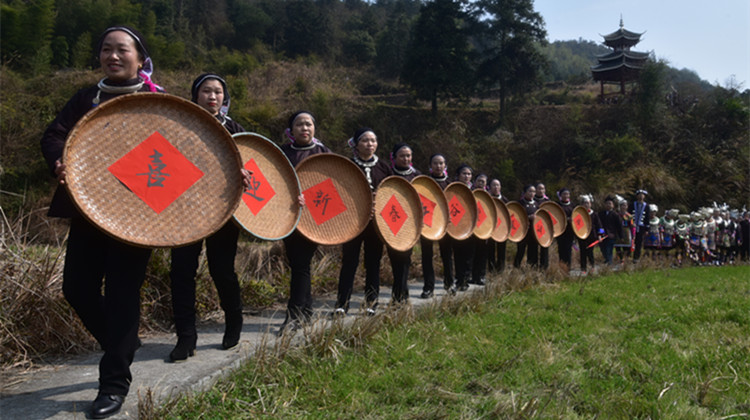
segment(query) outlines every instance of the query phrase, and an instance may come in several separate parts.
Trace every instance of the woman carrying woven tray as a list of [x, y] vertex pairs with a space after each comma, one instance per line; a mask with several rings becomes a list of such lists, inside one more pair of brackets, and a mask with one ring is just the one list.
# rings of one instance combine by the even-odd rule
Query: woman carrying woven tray
[[[207, 260], [210, 274], [216, 288], [225, 318], [225, 330], [221, 345], [223, 349], [230, 349], [236, 346], [239, 342], [243, 321], [240, 288], [234, 265], [239, 234], [239, 229], [231, 219], [220, 229], [205, 240]], [[196, 297], [196, 277], [203, 240], [190, 245], [172, 249], [170, 274], [173, 312], [178, 342], [169, 355], [169, 359], [174, 362], [180, 362], [195, 354], [197, 340], [195, 303]], [[230, 98], [226, 83], [220, 76], [212, 73], [205, 73], [195, 79], [191, 88], [191, 100], [214, 115], [231, 134], [245, 131], [241, 125], [229, 118], [227, 114], [230, 104]]]
[[[420, 245], [422, 253], [422, 262], [424, 281], [423, 290], [420, 297], [424, 299], [430, 298], [434, 295], [435, 275], [433, 264], [433, 241], [420, 236]], [[445, 289], [450, 290], [454, 284], [451, 239], [449, 235], [446, 235], [438, 241], [440, 254], [443, 265], [443, 279]], [[445, 157], [440, 154], [433, 154], [430, 158], [430, 175], [443, 190], [448, 186], [449, 182]]]
[[[335, 317], [342, 317], [348, 312], [356, 271], [359, 264], [359, 255], [363, 242], [366, 274], [364, 308], [367, 315], [374, 315], [378, 302], [380, 274], [380, 263], [382, 256], [383, 244], [376, 231], [374, 219], [370, 221], [362, 233], [352, 240], [344, 244], [342, 248], [342, 266], [340, 270], [336, 308], [331, 315]], [[393, 174], [390, 166], [375, 155], [378, 146], [377, 137], [373, 130], [369, 128], [359, 128], [348, 142], [353, 151], [352, 159], [365, 175], [373, 194], [382, 180]]]
[[99, 104], [120, 95], [136, 92], [163, 91], [150, 81], [150, 75], [153, 68], [144, 39], [136, 29], [124, 26], [106, 28], [100, 39], [97, 48], [98, 58], [105, 76], [97, 85], [79, 90], [68, 102], [46, 130], [41, 140], [42, 152], [51, 172], [59, 184], [51, 203], [48, 216], [71, 218], [63, 276], [63, 294], [87, 329], [99, 343], [104, 352], [99, 364], [99, 389], [90, 414], [92, 418], [105, 418], [120, 411], [132, 379], [130, 368], [136, 350], [140, 345], [138, 334], [140, 311], [140, 290], [151, 253], [150, 249], [132, 246], [112, 238], [86, 220], [74, 206], [65, 188], [66, 166], [61, 160], [68, 133], [85, 114]]
[[[284, 239], [285, 250], [291, 271], [290, 291], [285, 320], [277, 333], [281, 335], [287, 329], [292, 330], [298, 328], [301, 322], [308, 322], [313, 312], [312, 305], [313, 301], [311, 290], [311, 262], [318, 246], [296, 230]], [[316, 121], [313, 115], [306, 111], [298, 111], [289, 118], [285, 135], [289, 141], [280, 147], [293, 166], [309, 156], [320, 153], [330, 153], [329, 149], [320, 142], [315, 136]]]
[[[476, 244], [472, 234], [472, 237], [462, 240], [452, 239], [452, 246], [455, 265], [456, 283], [449, 290], [449, 294], [455, 294], [456, 288], [461, 291], [466, 291], [469, 287], [469, 282], [472, 278], [473, 268], [472, 270]], [[473, 172], [472, 168], [467, 164], [462, 164], [457, 168], [455, 181], [463, 183], [471, 190], [473, 187], [472, 181]]]
[[[532, 230], [530, 228], [526, 235], [517, 245], [517, 251], [514, 260], [514, 267], [519, 269], [523, 261], [524, 255], [526, 253], [526, 264], [532, 267], [538, 267], [539, 261], [539, 244]], [[519, 202], [526, 210], [529, 221], [529, 226], [533, 226], [535, 213], [538, 209], [538, 202], [534, 199], [536, 192], [536, 188], [534, 184], [529, 184], [524, 187], [522, 196]]]
[[558, 203], [563, 210], [566, 218], [566, 230], [557, 238], [558, 254], [560, 264], [567, 273], [569, 271], [572, 265], [572, 246], [575, 239], [575, 234], [573, 230], [573, 225], [571, 219], [574, 206], [571, 199], [571, 194], [569, 189], [564, 187], [557, 191]]
[[[392, 301], [395, 303], [402, 303], [407, 301], [409, 297], [408, 286], [408, 278], [411, 260], [412, 249], [405, 251], [397, 251], [387, 246], [387, 250], [391, 264], [393, 274]], [[407, 143], [399, 143], [394, 146], [390, 156], [392, 165], [392, 170], [395, 175], [402, 177], [411, 182], [417, 176], [422, 174], [412, 166], [412, 149]]]
[[581, 195], [579, 198], [580, 203], [587, 211], [590, 217], [591, 221], [590, 231], [588, 237], [585, 239], [578, 238], [578, 244], [580, 251], [581, 274], [586, 276], [589, 263], [592, 270], [594, 269], [595, 263], [593, 247], [588, 246], [597, 241], [598, 235], [604, 232], [597, 213], [592, 209], [593, 199], [593, 195], [589, 194], [587, 195]]
[[[501, 272], [505, 270], [506, 248], [507, 240], [502, 242], [497, 242], [493, 239], [490, 239], [488, 243], [488, 267], [491, 272]], [[502, 193], [502, 185], [500, 179], [492, 179], [489, 184], [489, 192], [492, 197], [500, 199], [503, 203], [507, 203], [509, 201]]]

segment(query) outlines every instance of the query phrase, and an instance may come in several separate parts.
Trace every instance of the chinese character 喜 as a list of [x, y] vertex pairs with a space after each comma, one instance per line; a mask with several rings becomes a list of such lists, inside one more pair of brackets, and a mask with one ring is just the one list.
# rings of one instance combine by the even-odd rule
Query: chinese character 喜
[[154, 154], [149, 156], [153, 160], [150, 162], [154, 165], [148, 164], [149, 171], [145, 173], [141, 173], [135, 174], [139, 176], [146, 175], [148, 176], [147, 187], [164, 187], [163, 182], [170, 175], [161, 171], [166, 168], [167, 165], [160, 160], [163, 154], [159, 153], [155, 148], [154, 150]]

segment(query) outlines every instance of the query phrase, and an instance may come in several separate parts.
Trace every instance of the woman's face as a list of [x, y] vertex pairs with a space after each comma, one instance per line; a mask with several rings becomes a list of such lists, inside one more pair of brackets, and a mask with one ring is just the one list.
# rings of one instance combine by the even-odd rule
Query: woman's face
[[356, 147], [359, 156], [365, 160], [369, 160], [375, 153], [377, 149], [378, 144], [376, 135], [372, 132], [368, 131], [360, 137]]
[[397, 167], [406, 168], [410, 167], [412, 163], [412, 150], [408, 147], [401, 147], [397, 152], [394, 160]]
[[458, 181], [468, 185], [471, 181], [472, 177], [472, 172], [470, 168], [463, 168], [459, 173], [458, 177]]
[[208, 79], [202, 83], [199, 88], [197, 98], [197, 104], [210, 112], [214, 115], [218, 114], [224, 100], [224, 92], [223, 87], [220, 81], [215, 79]]
[[564, 202], [568, 202], [570, 199], [570, 193], [569, 191], [565, 191], [561, 193], [561, 200]]
[[139, 53], [134, 39], [128, 33], [121, 31], [112, 31], [105, 36], [99, 55], [99, 60], [106, 77], [111, 81], [122, 82], [136, 78], [139, 70], [143, 64], [143, 60]]
[[527, 190], [526, 190], [524, 194], [524, 198], [528, 201], [531, 201], [536, 193], [536, 188], [532, 186]]
[[292, 135], [295, 139], [295, 143], [304, 146], [309, 145], [313, 140], [315, 133], [315, 125], [312, 116], [306, 113], [302, 113], [294, 119], [292, 129]]
[[543, 197], [546, 193], [546, 189], [545, 185], [540, 183], [536, 187], [536, 192], [538, 196]]
[[475, 188], [480, 189], [484, 189], [486, 186], [487, 181], [487, 177], [481, 176], [480, 176], [476, 178], [475, 183]]
[[500, 181], [495, 179], [496, 180], [491, 181], [490, 184], [490, 192], [493, 196], [497, 196], [500, 195], [501, 191], [501, 185]]
[[582, 204], [587, 210], [591, 210], [591, 202], [588, 200], [584, 200]]
[[627, 206], [628, 208], [627, 202], [623, 201], [619, 204], [619, 209], [621, 213], [625, 213], [627, 210]]
[[443, 156], [438, 155], [434, 157], [430, 163], [430, 167], [433, 174], [438, 175], [442, 175], [446, 168], [446, 164], [445, 160]]

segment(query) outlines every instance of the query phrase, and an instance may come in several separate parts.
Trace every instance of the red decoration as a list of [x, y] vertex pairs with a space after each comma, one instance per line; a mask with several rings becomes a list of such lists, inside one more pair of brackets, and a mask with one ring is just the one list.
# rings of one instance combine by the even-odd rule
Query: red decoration
[[242, 197], [244, 202], [253, 214], [253, 215], [257, 216], [258, 212], [275, 196], [275, 191], [264, 176], [254, 159], [250, 159], [243, 167], [252, 173], [251, 178], [250, 186], [245, 189]]
[[327, 178], [326, 180], [302, 192], [305, 199], [306, 207], [309, 211], [315, 222], [319, 225], [342, 213], [347, 210], [331, 178]]
[[577, 214], [573, 219], [574, 225], [576, 229], [576, 231], [579, 231], [583, 229], [584, 227], [584, 222], [583, 217], [579, 214]]
[[496, 229], [500, 227], [502, 223], [502, 219], [500, 215], [501, 214], [498, 214], [495, 229]]
[[432, 222], [435, 208], [437, 204], [423, 195], [419, 194], [422, 206], [423, 212], [423, 223], [427, 226], [432, 227]]
[[139, 144], [108, 168], [113, 175], [157, 213], [161, 212], [186, 191], [205, 174], [189, 160], [158, 132], [154, 133]]
[[482, 225], [482, 224], [487, 217], [486, 213], [482, 206], [481, 202], [477, 201], [477, 207], [478, 211], [477, 224], [478, 227]]
[[543, 220], [538, 220], [535, 225], [535, 229], [537, 233], [537, 237], [540, 238], [544, 236], [546, 232], [546, 230], [544, 226]]
[[513, 238], [520, 227], [520, 224], [516, 218], [515, 214], [511, 214], [510, 217], [511, 221], [511, 225], [510, 234]]
[[394, 235], [397, 235], [401, 228], [407, 220], [408, 216], [394, 194], [388, 201], [380, 213], [381, 216], [389, 227]]
[[449, 210], [451, 223], [457, 227], [466, 211], [461, 203], [455, 195], [454, 195], [449, 202]]

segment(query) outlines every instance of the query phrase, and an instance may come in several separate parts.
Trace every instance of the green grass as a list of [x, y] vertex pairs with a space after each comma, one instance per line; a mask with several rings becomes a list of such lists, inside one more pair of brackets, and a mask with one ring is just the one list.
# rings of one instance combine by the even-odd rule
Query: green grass
[[625, 272], [587, 280], [542, 284], [523, 291], [506, 292], [497, 286], [458, 310], [446, 310], [447, 305], [436, 305], [415, 316], [401, 316], [400, 322], [380, 322], [381, 327], [363, 342], [347, 340], [365, 324], [357, 321], [350, 331], [345, 326], [325, 333], [335, 338], [317, 341], [273, 355], [264, 353], [228, 380], [214, 387], [210, 392], [186, 397], [163, 408], [158, 418], [386, 418], [393, 419], [474, 418], [643, 418], [660, 419], [747, 418], [750, 414], [750, 266]]

